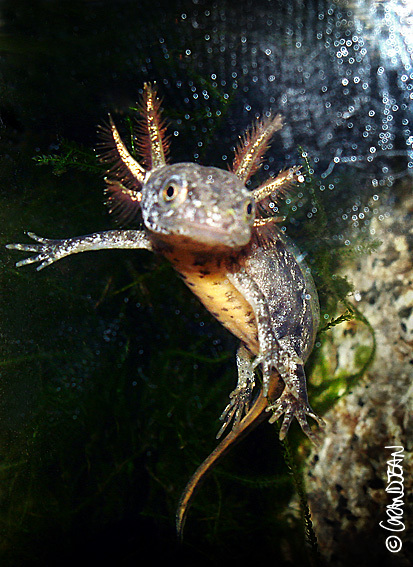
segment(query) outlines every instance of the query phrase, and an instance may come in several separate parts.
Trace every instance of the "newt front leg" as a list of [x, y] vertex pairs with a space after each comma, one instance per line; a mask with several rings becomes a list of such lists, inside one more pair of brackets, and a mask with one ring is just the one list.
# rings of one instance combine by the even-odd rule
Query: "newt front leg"
[[28, 252], [32, 252], [38, 254], [16, 262], [16, 268], [33, 263], [41, 262], [37, 269], [38, 271], [64, 257], [76, 253], [106, 249], [116, 249], [129, 248], [153, 250], [152, 243], [145, 231], [133, 230], [112, 230], [110, 231], [98, 232], [93, 234], [60, 240], [48, 239], [38, 236], [31, 232], [27, 233], [29, 237], [36, 241], [36, 243], [26, 244], [15, 243], [6, 245], [7, 249], [13, 249]]

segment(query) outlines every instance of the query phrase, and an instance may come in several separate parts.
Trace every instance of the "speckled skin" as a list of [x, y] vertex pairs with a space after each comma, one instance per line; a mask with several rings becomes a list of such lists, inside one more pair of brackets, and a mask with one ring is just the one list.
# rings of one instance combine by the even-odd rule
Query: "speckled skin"
[[[232, 421], [232, 430], [192, 477], [182, 497], [177, 518], [178, 531], [182, 530], [185, 515], [195, 488], [212, 465], [240, 436], [269, 410], [271, 422], [284, 415], [279, 437], [284, 437], [293, 418], [297, 418], [303, 430], [312, 439], [314, 435], [307, 422], [308, 415], [322, 423], [310, 408], [307, 398], [304, 365], [312, 349], [318, 324], [318, 300], [311, 277], [297, 250], [277, 228], [275, 221], [261, 217], [256, 206], [273, 190], [292, 178], [283, 173], [274, 179], [266, 193], [267, 184], [252, 193], [243, 185], [259, 155], [254, 154], [281, 124], [278, 116], [255, 129], [237, 158], [237, 165], [232, 172], [191, 163], [165, 164], [161, 126], [158, 122], [156, 99], [148, 86], [147, 91], [148, 144], [152, 153], [152, 168], [146, 172], [129, 154], [111, 122], [111, 131], [120, 165], [115, 169], [118, 179], [108, 181], [111, 190], [117, 191], [139, 209], [144, 223], [141, 230], [114, 230], [63, 240], [50, 240], [28, 233], [37, 243], [33, 244], [12, 244], [7, 247], [37, 254], [19, 262], [17, 266], [38, 262], [40, 269], [70, 254], [107, 248], [134, 248], [151, 250], [162, 255], [170, 261], [185, 283], [220, 322], [242, 342], [237, 354], [238, 382], [221, 417], [223, 423], [218, 438]], [[263, 385], [258, 396], [250, 407], [255, 381], [255, 370], [258, 365], [262, 367]], [[118, 180], [120, 167], [125, 167], [127, 181], [136, 185], [132, 190]]]

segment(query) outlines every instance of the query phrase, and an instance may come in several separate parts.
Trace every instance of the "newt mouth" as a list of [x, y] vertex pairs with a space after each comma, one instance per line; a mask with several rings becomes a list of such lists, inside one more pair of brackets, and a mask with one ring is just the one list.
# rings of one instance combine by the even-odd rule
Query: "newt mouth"
[[183, 226], [181, 234], [192, 240], [197, 240], [198, 242], [213, 245], [219, 245], [219, 244], [232, 247], [237, 247], [247, 245], [251, 237], [251, 229], [239, 228], [237, 231], [232, 225], [232, 230], [230, 230], [220, 227], [204, 225], [191, 222], [188, 228], [184, 227]]
[[190, 222], [185, 226], [181, 226], [178, 230], [175, 227], [174, 234], [162, 235], [162, 240], [175, 243], [186, 248], [194, 248], [201, 249], [211, 248], [238, 249], [248, 244], [251, 238], [251, 229], [228, 230], [221, 227], [208, 226], [194, 222]]

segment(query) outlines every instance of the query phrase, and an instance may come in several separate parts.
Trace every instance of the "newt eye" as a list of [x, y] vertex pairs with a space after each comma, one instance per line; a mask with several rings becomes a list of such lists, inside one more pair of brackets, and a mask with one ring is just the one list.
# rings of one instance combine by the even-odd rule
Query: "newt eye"
[[160, 191], [160, 198], [161, 202], [165, 205], [171, 205], [176, 206], [182, 203], [185, 199], [187, 194], [187, 190], [186, 183], [182, 183], [182, 180], [173, 178], [167, 180], [162, 187]]
[[249, 199], [245, 201], [244, 206], [244, 212], [246, 219], [250, 219], [254, 216], [255, 212], [255, 202], [251, 199]]
[[168, 183], [167, 186], [163, 188], [162, 192], [162, 196], [164, 200], [165, 201], [171, 201], [175, 199], [179, 192], [179, 188], [176, 184], [172, 183]]

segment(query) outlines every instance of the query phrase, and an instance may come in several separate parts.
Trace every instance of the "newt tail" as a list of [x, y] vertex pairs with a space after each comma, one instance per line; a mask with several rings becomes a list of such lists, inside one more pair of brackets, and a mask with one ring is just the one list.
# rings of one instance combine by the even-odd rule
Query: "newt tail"
[[182, 539], [185, 521], [193, 498], [197, 490], [213, 468], [229, 450], [233, 447], [250, 431], [259, 425], [266, 418], [267, 414], [266, 410], [271, 405], [271, 401], [278, 397], [283, 386], [278, 374], [274, 373], [271, 379], [267, 395], [264, 395], [262, 388], [257, 397], [250, 410], [240, 422], [236, 428], [233, 428], [196, 470], [185, 487], [180, 499], [176, 514], [176, 529], [178, 537]]

